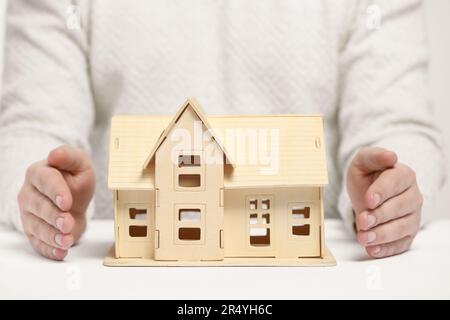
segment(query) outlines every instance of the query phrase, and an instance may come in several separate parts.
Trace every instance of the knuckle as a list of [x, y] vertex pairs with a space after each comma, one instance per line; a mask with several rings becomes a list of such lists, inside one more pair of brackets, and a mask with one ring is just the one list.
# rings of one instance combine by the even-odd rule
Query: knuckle
[[424, 202], [424, 198], [422, 194], [419, 191], [418, 194], [416, 198], [417, 203], [416, 203], [418, 208], [422, 208]]
[[17, 201], [19, 205], [19, 208], [23, 208], [22, 207], [25, 202], [25, 193], [23, 189], [23, 186], [18, 193], [17, 196]]
[[415, 171], [416, 170], [411, 169], [413, 168], [407, 167], [408, 169], [408, 173], [413, 181], [416, 181], [417, 177], [417, 175]]
[[403, 251], [405, 251], [409, 250], [412, 244], [415, 237], [415, 235], [411, 236], [408, 236], [405, 240], [405, 241], [403, 245]]
[[32, 165], [30, 166], [26, 169], [26, 173], [25, 174], [26, 180], [32, 180], [37, 168], [36, 169], [36, 165]]
[[28, 236], [30, 235], [28, 223], [26, 218], [26, 214], [22, 211], [20, 213], [20, 217], [23, 229], [24, 229], [24, 233]]
[[366, 154], [367, 150], [368, 147], [361, 147], [356, 153], [353, 158], [352, 161], [352, 165], [355, 166], [359, 166], [361, 163], [362, 158], [365, 152]]

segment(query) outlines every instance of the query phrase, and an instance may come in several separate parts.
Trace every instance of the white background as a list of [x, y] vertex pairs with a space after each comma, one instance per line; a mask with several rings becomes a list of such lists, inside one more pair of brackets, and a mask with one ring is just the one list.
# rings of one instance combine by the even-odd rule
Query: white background
[[[445, 149], [447, 158], [446, 162], [449, 169], [448, 159], [450, 159], [450, 37], [448, 33], [450, 29], [450, 0], [425, 0], [428, 25], [431, 54], [431, 67], [430, 72], [431, 90], [431, 94], [436, 110], [436, 118], [443, 132], [445, 144]], [[450, 217], [448, 210], [450, 207], [450, 183], [447, 183], [438, 199], [436, 210], [436, 214], [440, 217]], [[3, 14], [6, 1], [0, 0], [0, 45], [3, 38], [3, 24], [4, 18]], [[0, 72], [2, 68], [2, 53], [0, 49]], [[0, 79], [0, 90], [1, 88], [1, 77]]]
[[37, 256], [26, 239], [16, 232], [0, 226], [0, 299], [200, 299], [296, 299], [300, 300], [323, 299], [450, 299], [450, 293], [450, 256], [442, 253], [450, 253], [450, 220], [439, 220], [432, 223], [418, 235], [411, 250], [403, 254], [385, 259], [368, 259], [364, 250], [354, 239], [341, 222], [335, 219], [327, 219], [325, 225], [327, 245], [337, 260], [337, 267], [183, 267], [159, 267], [137, 268], [105, 267], [100, 263], [112, 245], [114, 236], [113, 220], [97, 220], [92, 222], [80, 244], [71, 249], [64, 263], [59, 263]]

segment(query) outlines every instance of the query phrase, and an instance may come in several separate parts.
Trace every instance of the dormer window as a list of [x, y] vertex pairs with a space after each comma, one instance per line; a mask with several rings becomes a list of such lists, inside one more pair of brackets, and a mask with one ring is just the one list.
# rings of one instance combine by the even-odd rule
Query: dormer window
[[205, 170], [203, 160], [203, 151], [191, 150], [193, 151], [180, 151], [180, 152], [177, 158], [178, 160], [174, 166], [175, 180], [174, 178], [175, 191], [194, 191], [203, 190], [204, 186], [204, 174]]
[[200, 167], [201, 163], [200, 155], [186, 155], [182, 154], [184, 155], [179, 155], [178, 160], [178, 166], [179, 168], [186, 167]]

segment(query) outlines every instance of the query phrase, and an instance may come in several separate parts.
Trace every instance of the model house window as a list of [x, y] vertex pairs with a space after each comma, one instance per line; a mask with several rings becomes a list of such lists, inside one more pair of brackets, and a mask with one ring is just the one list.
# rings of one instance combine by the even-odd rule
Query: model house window
[[250, 210], [257, 210], [257, 202], [259, 202], [255, 199], [251, 199], [250, 198], [249, 203]]
[[200, 166], [200, 155], [179, 155], [178, 161], [178, 165], [180, 168], [183, 167], [196, 167]]
[[201, 219], [201, 213], [200, 209], [179, 209], [179, 221], [200, 221]]
[[312, 205], [305, 203], [294, 203], [289, 205], [288, 220], [290, 225], [291, 233], [294, 236], [302, 237], [306, 236], [310, 236], [310, 214]]
[[130, 237], [147, 237], [147, 226], [142, 226], [132, 225], [130, 226], [129, 227], [129, 233]]
[[205, 221], [204, 212], [205, 205], [199, 205], [187, 204], [185, 205], [180, 204], [175, 206], [176, 214], [175, 226], [176, 242], [180, 244], [198, 243], [203, 240], [204, 225]]
[[178, 236], [180, 240], [189, 240], [191, 241], [200, 240], [201, 236], [201, 229], [199, 228], [179, 228], [178, 231]]
[[147, 223], [148, 225], [147, 218], [147, 209], [145, 208], [133, 206], [128, 208], [128, 232], [130, 237], [135, 238], [142, 238], [148, 236]]
[[201, 178], [200, 174], [180, 174], [178, 183], [180, 187], [188, 187], [186, 188], [195, 187], [200, 187], [201, 183]]
[[180, 191], [193, 191], [198, 190], [203, 187], [204, 183], [204, 170], [205, 170], [202, 157], [203, 151], [180, 151], [178, 158], [178, 163], [174, 165], [175, 181], [175, 190]]
[[267, 196], [251, 196], [247, 198], [247, 205], [246, 205], [249, 224], [248, 234], [249, 238], [249, 242], [250, 246], [257, 247], [266, 247], [270, 246], [271, 242], [271, 230], [272, 198]]
[[148, 219], [147, 218], [147, 211], [146, 209], [142, 209], [130, 208], [129, 211], [129, 215], [130, 219], [135, 220], [140, 220], [140, 221]]

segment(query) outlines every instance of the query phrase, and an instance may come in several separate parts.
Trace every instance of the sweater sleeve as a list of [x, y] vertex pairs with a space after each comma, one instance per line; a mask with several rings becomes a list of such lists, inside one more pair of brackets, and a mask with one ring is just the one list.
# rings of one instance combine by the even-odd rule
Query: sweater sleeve
[[63, 1], [45, 0], [39, 1], [15, 0], [8, 3], [6, 22], [4, 78], [0, 114], [0, 202], [0, 221], [14, 225], [17, 229], [21, 230], [21, 225], [16, 197], [23, 182], [26, 169], [30, 164], [46, 157], [50, 150], [62, 144], [66, 144], [84, 148], [89, 151], [89, 136], [93, 126], [95, 113], [88, 75], [87, 50], [87, 33], [82, 29], [75, 30], [67, 27], [66, 16], [73, 1]]
[[[399, 1], [383, 0], [381, 1], [360, 1], [347, 41], [342, 50], [340, 59], [341, 75], [341, 96], [338, 123], [341, 135], [341, 140], [338, 156], [339, 165], [344, 177], [355, 153], [363, 146], [379, 146], [395, 151], [399, 157], [399, 161], [413, 168], [416, 172], [419, 186], [424, 196], [423, 214], [422, 223], [433, 218], [433, 198], [445, 180], [445, 172], [440, 133], [433, 119], [433, 109], [428, 100], [427, 83], [428, 58], [425, 31], [423, 4], [418, 0], [405, 0]], [[345, 177], [338, 205], [340, 213], [349, 228], [353, 227], [354, 219], [350, 202], [346, 189]]]

